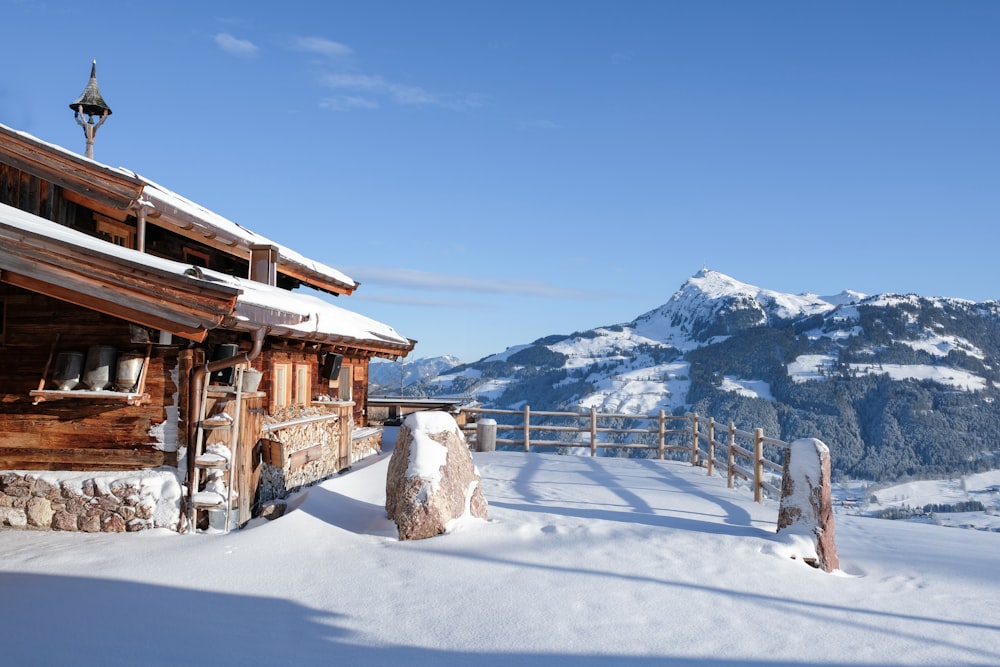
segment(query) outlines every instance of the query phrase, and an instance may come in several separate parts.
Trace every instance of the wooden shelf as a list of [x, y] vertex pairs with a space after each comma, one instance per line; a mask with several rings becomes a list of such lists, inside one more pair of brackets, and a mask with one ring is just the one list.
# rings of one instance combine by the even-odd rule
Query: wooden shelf
[[152, 344], [147, 342], [144, 360], [135, 387], [138, 391], [132, 392], [122, 392], [106, 390], [48, 390], [44, 389], [60, 338], [60, 334], [56, 334], [38, 388], [29, 392], [34, 405], [46, 401], [69, 399], [82, 399], [98, 401], [124, 402], [129, 405], [136, 406], [150, 403], [150, 395], [144, 391], [146, 377], [152, 350]]
[[55, 390], [33, 390], [28, 393], [33, 399], [33, 404], [49, 401], [65, 399], [82, 399], [100, 401], [112, 401], [123, 402], [129, 405], [140, 405], [148, 403], [151, 399], [148, 393], [119, 392], [104, 390], [95, 391], [89, 390], [73, 390], [69, 391]]

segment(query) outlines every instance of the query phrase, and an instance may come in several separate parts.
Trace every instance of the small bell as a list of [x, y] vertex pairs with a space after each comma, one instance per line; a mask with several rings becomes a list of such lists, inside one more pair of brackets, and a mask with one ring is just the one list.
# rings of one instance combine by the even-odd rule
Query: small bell
[[75, 113], [76, 122], [84, 129], [86, 143], [86, 157], [93, 160], [93, 147], [95, 135], [97, 130], [112, 112], [100, 93], [96, 78], [96, 59], [92, 63], [90, 79], [83, 93], [75, 100], [68, 105]]
[[[82, 108], [82, 114], [92, 117], [100, 117], [106, 115], [111, 115], [112, 111], [103, 98], [100, 92], [96, 78], [96, 59], [92, 63], [90, 79], [84, 91], [76, 100], [69, 104], [69, 107], [76, 112], [80, 113]], [[90, 117], [87, 122], [94, 122]]]

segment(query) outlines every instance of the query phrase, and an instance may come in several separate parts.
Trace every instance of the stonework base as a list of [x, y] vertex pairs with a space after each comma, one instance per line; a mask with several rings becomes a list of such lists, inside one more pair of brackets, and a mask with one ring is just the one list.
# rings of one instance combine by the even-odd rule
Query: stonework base
[[132, 532], [156, 528], [179, 529], [181, 489], [174, 469], [89, 473], [53, 471], [0, 471], [0, 529], [22, 529], [97, 532]]

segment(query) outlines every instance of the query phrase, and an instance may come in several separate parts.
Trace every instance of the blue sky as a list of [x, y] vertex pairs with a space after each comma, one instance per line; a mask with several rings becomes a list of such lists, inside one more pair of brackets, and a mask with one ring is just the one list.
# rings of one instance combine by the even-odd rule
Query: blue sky
[[707, 1], [252, 2], [168, 3], [0, 0], [8, 65], [0, 70], [0, 122], [82, 153], [85, 141], [67, 106], [84, 88], [95, 57], [101, 91], [115, 113], [97, 133], [96, 160], [127, 167], [253, 230], [344, 271], [363, 284], [354, 296], [336, 301], [420, 341], [413, 357], [454, 354], [467, 362], [543, 336], [629, 321], [666, 300], [703, 265], [764, 288], [794, 293], [895, 292], [984, 300], [1000, 298], [1000, 38], [1000, 1], [735, 2]]

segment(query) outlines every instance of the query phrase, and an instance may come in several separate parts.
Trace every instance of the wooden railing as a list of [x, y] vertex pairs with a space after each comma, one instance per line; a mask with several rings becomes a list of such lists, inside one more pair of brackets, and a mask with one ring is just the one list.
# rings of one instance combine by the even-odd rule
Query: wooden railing
[[[769, 482], [764, 474], [767, 469], [781, 474], [783, 457], [788, 445], [783, 441], [765, 436], [761, 427], [751, 432], [737, 429], [733, 422], [723, 426], [712, 417], [705, 418], [693, 413], [681, 416], [669, 415], [662, 410], [656, 415], [601, 413], [594, 409], [587, 412], [565, 412], [533, 411], [527, 405], [521, 410], [508, 410], [477, 408], [462, 408], [462, 430], [479, 451], [489, 451], [500, 445], [520, 447], [526, 452], [541, 448], [589, 448], [590, 456], [597, 456], [597, 449], [643, 449], [656, 451], [656, 458], [664, 460], [666, 452], [686, 452], [692, 465], [705, 467], [709, 476], [718, 467], [726, 471], [728, 487], [734, 487], [736, 477], [752, 483], [755, 502], [762, 503], [765, 491], [775, 497], [780, 495], [780, 488]], [[506, 438], [498, 437], [500, 432], [517, 432], [520, 437]], [[631, 426], [608, 426], [608, 421], [619, 420]], [[607, 437], [613, 434], [624, 439], [620, 442], [613, 442]], [[509, 423], [492, 423], [494, 414]], [[765, 457], [765, 446], [771, 448], [769, 452], [777, 461]], [[533, 432], [550, 437], [532, 437]], [[542, 424], [531, 418], [548, 420]], [[484, 438], [491, 439], [489, 443], [478, 441]], [[480, 427], [485, 423], [490, 425], [487, 430]]]

